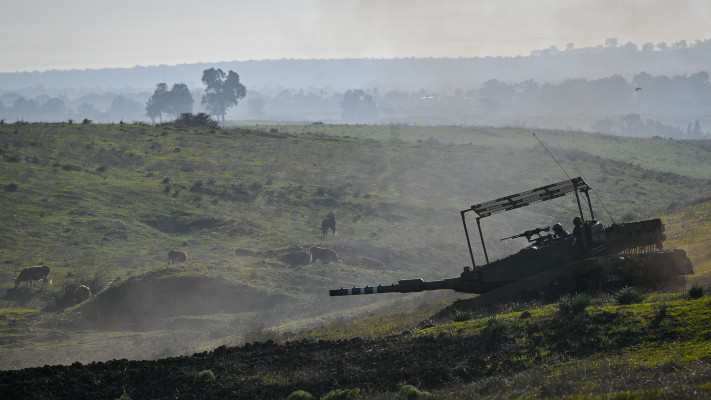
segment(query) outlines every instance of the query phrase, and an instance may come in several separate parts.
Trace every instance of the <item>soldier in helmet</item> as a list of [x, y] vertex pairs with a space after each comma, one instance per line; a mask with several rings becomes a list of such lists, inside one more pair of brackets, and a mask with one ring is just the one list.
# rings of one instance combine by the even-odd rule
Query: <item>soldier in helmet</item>
[[566, 237], [570, 235], [570, 233], [566, 230], [563, 227], [560, 223], [556, 223], [553, 227], [554, 239], [561, 239]]

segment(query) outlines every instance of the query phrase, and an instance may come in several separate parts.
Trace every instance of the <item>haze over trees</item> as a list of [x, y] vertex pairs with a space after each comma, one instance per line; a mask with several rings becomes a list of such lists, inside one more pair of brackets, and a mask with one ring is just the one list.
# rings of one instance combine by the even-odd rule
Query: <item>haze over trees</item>
[[356, 90], [349, 90], [344, 93], [342, 103], [341, 101], [342, 111], [342, 121], [359, 122], [370, 122], [376, 120], [377, 116], [377, 112], [376, 105], [371, 95], [360, 89]]
[[162, 123], [164, 114], [170, 116], [174, 119], [184, 113], [191, 113], [193, 108], [193, 97], [188, 87], [183, 83], [174, 84], [170, 91], [166, 83], [158, 83], [153, 94], [146, 104], [146, 115], [150, 118], [153, 123], [157, 117]]
[[[708, 67], [711, 63], [711, 40], [691, 42], [633, 44], [608, 37], [601, 46], [577, 49], [571, 42], [562, 50], [555, 47], [534, 51], [527, 57], [429, 58], [317, 60], [271, 60], [224, 63], [77, 71], [55, 71], [8, 74], [0, 74], [0, 119], [7, 121], [57, 121], [88, 118], [96, 122], [139, 121], [158, 121], [179, 116], [177, 109], [165, 106], [155, 97], [155, 80], [145, 85], [146, 78], [158, 75], [175, 82], [184, 82], [192, 97], [202, 99], [193, 105], [193, 112], [205, 112], [222, 121], [233, 120], [320, 121], [329, 123], [444, 124], [514, 126], [587, 130], [618, 135], [684, 138], [705, 138], [711, 131], [711, 87]], [[234, 107], [241, 98], [247, 100], [247, 107]], [[107, 88], [119, 81], [122, 89]], [[241, 82], [248, 81], [249, 91]], [[203, 86], [196, 78], [203, 76]]]
[[246, 96], [246, 87], [240, 83], [239, 75], [231, 70], [226, 74], [220, 69], [211, 68], [203, 72], [202, 81], [206, 86], [205, 93], [202, 98], [202, 104], [210, 115], [214, 115], [220, 117], [224, 123], [227, 109], [237, 105], [238, 101]]

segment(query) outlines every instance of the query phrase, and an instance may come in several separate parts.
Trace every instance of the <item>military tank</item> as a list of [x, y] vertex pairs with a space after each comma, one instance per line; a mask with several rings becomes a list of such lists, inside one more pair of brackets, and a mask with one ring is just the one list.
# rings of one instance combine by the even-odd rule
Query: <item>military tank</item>
[[[658, 218], [646, 220], [616, 223], [606, 227], [596, 219], [589, 193], [591, 188], [581, 176], [474, 205], [460, 212], [472, 265], [465, 266], [460, 276], [441, 280], [406, 279], [394, 284], [334, 289], [329, 291], [330, 296], [340, 296], [385, 293], [405, 293], [447, 289], [459, 292], [481, 294], [474, 299], [479, 305], [522, 297], [543, 296], [557, 296], [576, 291], [591, 291], [627, 285], [658, 288], [676, 277], [694, 273], [692, 264], [683, 249], [664, 250], [663, 243], [666, 239], [664, 223]], [[493, 215], [562, 197], [574, 193], [579, 215], [574, 218], [575, 227], [570, 234], [559, 226], [537, 227], [500, 240], [526, 238], [529, 244], [515, 254], [490, 262], [480, 220]], [[485, 264], [476, 265], [466, 216], [470, 213], [474, 214]], [[588, 206], [584, 211], [582, 197]]]

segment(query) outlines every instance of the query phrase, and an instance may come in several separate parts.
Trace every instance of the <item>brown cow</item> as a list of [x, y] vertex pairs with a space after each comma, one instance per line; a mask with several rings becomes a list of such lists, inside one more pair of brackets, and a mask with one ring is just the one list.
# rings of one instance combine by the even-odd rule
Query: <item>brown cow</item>
[[79, 285], [75, 290], [73, 296], [75, 302], [78, 303], [82, 302], [91, 298], [92, 297], [92, 293], [90, 288], [86, 285]]
[[384, 263], [378, 260], [372, 258], [366, 257], [361, 257], [360, 260], [360, 267], [371, 268], [384, 269], [385, 267]]
[[312, 246], [309, 250], [310, 259], [309, 264], [313, 263], [317, 260], [321, 260], [325, 264], [332, 262], [342, 262], [335, 251], [331, 249]]
[[15, 289], [19, 286], [20, 283], [25, 282], [29, 282], [29, 286], [32, 287], [34, 280], [43, 280], [43, 288], [47, 288], [47, 283], [52, 284], [52, 281], [50, 271], [50, 267], [46, 265], [36, 266], [27, 267], [23, 269], [15, 280]]
[[186, 262], [187, 260], [187, 255], [185, 251], [179, 250], [170, 250], [168, 253], [168, 264], [170, 265], [177, 262]]

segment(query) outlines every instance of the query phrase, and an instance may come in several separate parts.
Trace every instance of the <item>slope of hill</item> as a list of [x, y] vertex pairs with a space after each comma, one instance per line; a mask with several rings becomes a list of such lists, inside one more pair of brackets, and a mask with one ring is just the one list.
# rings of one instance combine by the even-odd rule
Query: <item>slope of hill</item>
[[[195, 352], [267, 338], [285, 340], [304, 330], [373, 313], [409, 309], [419, 303], [454, 297], [451, 293], [417, 294], [399, 297], [327, 298], [328, 288], [391, 282], [414, 276], [431, 280], [456, 276], [469, 261], [458, 211], [469, 205], [566, 178], [529, 132], [501, 129], [463, 130], [455, 127], [255, 126], [209, 131], [140, 125], [0, 124], [0, 207], [4, 227], [0, 234], [1, 323], [0, 368], [9, 369], [48, 364], [98, 361], [116, 358], [147, 359]], [[708, 169], [702, 145], [663, 140], [622, 140], [570, 132], [545, 132], [541, 138], [548, 141], [568, 171], [581, 170], [606, 204], [602, 220], [640, 218], [711, 196], [709, 181], [687, 166], [695, 163], [701, 171]], [[567, 225], [575, 211], [573, 203], [560, 200], [553, 209], [536, 207], [496, 219], [486, 231], [491, 242], [533, 226], [546, 226], [559, 221]], [[49, 264], [55, 284], [46, 290], [13, 287], [11, 281], [23, 266]], [[307, 263], [306, 249], [313, 244], [336, 249], [344, 264]], [[71, 300], [71, 287], [89, 281], [96, 295], [93, 300], [76, 306]], [[330, 210], [338, 220], [338, 235], [321, 238], [320, 222]], [[166, 267], [168, 249], [187, 250], [189, 262]], [[383, 271], [358, 265], [361, 255], [381, 259], [387, 267]], [[516, 245], [496, 242], [489, 254], [497, 258], [516, 250]], [[647, 161], [665, 152], [674, 155], [666, 162], [630, 162], [628, 155]], [[252, 250], [251, 256], [237, 256], [235, 249]], [[701, 247], [694, 257], [706, 259]], [[587, 144], [583, 149], [573, 148], [576, 142]]]
[[[221, 347], [193, 355], [152, 361], [114, 360], [84, 365], [48, 366], [16, 371], [0, 371], [0, 390], [13, 398], [205, 398], [247, 398], [264, 399], [309, 398], [304, 392], [323, 398], [399, 399], [406, 398], [488, 399], [509, 398], [567, 398], [578, 395], [594, 399], [704, 398], [711, 396], [708, 336], [707, 328], [711, 320], [710, 296], [691, 291], [687, 294], [641, 296], [641, 302], [622, 305], [609, 298], [598, 298], [590, 305], [571, 307], [575, 300], [533, 309], [518, 305], [516, 310], [374, 339], [353, 338], [335, 341], [296, 340], [280, 345], [270, 341], [237, 347]], [[294, 392], [303, 397], [287, 397]]]

